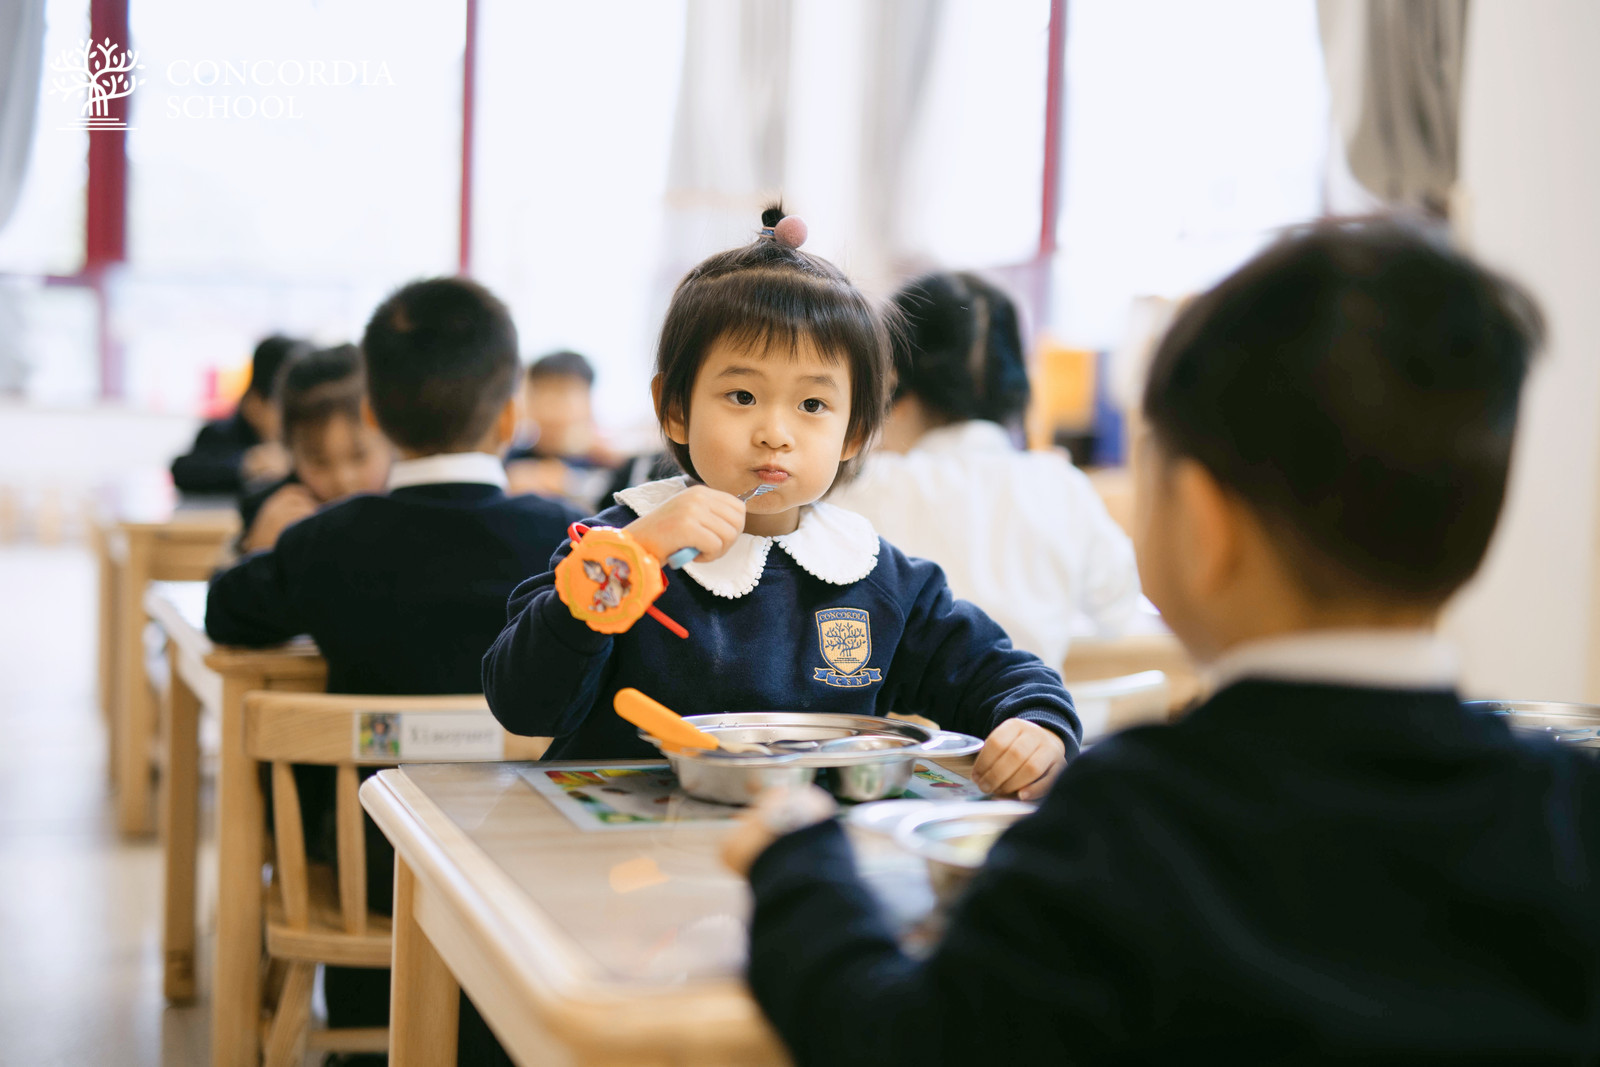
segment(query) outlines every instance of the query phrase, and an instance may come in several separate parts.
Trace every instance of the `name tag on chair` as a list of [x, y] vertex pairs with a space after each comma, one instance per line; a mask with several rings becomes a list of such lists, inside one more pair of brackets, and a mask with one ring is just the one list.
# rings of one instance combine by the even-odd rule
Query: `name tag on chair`
[[504, 731], [492, 715], [486, 712], [457, 713], [445, 712], [360, 712], [354, 718], [353, 758], [357, 761], [380, 762], [433, 761], [496, 761], [504, 758]]

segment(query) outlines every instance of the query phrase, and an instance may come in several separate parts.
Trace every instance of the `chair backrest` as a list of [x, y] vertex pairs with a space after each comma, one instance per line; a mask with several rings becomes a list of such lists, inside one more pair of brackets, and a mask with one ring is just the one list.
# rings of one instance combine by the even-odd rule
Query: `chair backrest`
[[1083, 727], [1085, 740], [1091, 740], [1129, 726], [1166, 720], [1170, 699], [1170, 686], [1168, 676], [1160, 670], [1148, 670], [1117, 677], [1069, 682], [1067, 684]]
[[1073, 641], [1059, 670], [1069, 690], [1076, 695], [1081, 685], [1159, 670], [1167, 676], [1170, 718], [1175, 718], [1196, 696], [1201, 688], [1199, 668], [1175, 636], [1169, 633], [1139, 633], [1111, 639], [1080, 638]]
[[366, 855], [362, 810], [358, 797], [358, 767], [417, 762], [452, 762], [538, 759], [551, 741], [507, 734], [492, 715], [482, 695], [408, 697], [257, 691], [245, 696], [245, 750], [251, 758], [271, 766], [276, 870], [288, 924], [302, 929], [310, 925], [311, 893], [299, 794], [292, 768], [295, 763], [335, 766], [335, 815], [339, 908], [345, 933], [364, 935], [367, 925]]

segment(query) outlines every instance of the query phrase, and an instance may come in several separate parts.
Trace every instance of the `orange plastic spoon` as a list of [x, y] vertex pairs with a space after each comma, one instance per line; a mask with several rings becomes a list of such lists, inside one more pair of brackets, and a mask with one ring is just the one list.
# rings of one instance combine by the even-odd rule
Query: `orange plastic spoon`
[[621, 717], [663, 741], [673, 745], [705, 749], [719, 748], [718, 738], [695, 727], [670, 709], [636, 689], [630, 687], [619, 690], [614, 697], [615, 710]]

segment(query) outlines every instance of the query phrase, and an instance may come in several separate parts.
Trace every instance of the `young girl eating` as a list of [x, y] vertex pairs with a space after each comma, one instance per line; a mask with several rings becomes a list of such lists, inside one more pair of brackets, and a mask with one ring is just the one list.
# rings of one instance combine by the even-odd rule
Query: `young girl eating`
[[354, 494], [384, 491], [393, 451], [377, 429], [364, 424], [360, 411], [364, 388], [360, 355], [356, 345], [346, 344], [311, 352], [290, 361], [280, 373], [277, 390], [282, 440], [291, 457], [292, 471], [287, 477], [256, 492], [242, 496], [239, 503], [244, 532], [239, 541], [240, 552], [250, 552], [273, 548], [284, 529], [327, 505]]
[[[689, 631], [686, 641], [648, 617], [616, 636], [590, 630], [558, 597], [553, 571], [527, 580], [510, 597], [507, 626], [484, 659], [484, 691], [497, 718], [513, 733], [554, 737], [549, 758], [626, 758], [657, 754], [611, 707], [617, 690], [634, 686], [681, 714], [776, 710], [865, 714], [912, 713], [987, 739], [973, 770], [977, 785], [990, 792], [1039, 797], [1078, 747], [1079, 724], [1058, 675], [1031, 654], [1014, 648], [1002, 629], [972, 604], [954, 599], [937, 564], [908, 557], [879, 538], [868, 520], [822, 501], [834, 483], [853, 474], [857, 458], [881, 426], [889, 390], [890, 360], [886, 326], [863, 295], [830, 262], [801, 251], [805, 224], [772, 207], [755, 242], [706, 259], [681, 282], [666, 313], [652, 384], [656, 412], [682, 476], [632, 487], [586, 525], [618, 528], [658, 561], [688, 547], [699, 555], [672, 575], [656, 606]], [[759, 487], [771, 487], [745, 502], [739, 497]]]

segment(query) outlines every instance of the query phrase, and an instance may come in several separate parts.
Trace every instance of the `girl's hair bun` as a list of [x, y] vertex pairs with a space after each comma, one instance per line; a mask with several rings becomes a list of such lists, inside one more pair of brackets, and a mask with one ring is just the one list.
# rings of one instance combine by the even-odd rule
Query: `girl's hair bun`
[[762, 214], [762, 237], [773, 239], [776, 243], [794, 249], [800, 248], [808, 237], [808, 229], [803, 220], [795, 216], [784, 216], [781, 204], [766, 208]]
[[786, 216], [777, 223], [773, 230], [774, 238], [780, 243], [792, 248], [798, 249], [806, 241], [808, 234], [808, 229], [803, 220], [796, 216]]

